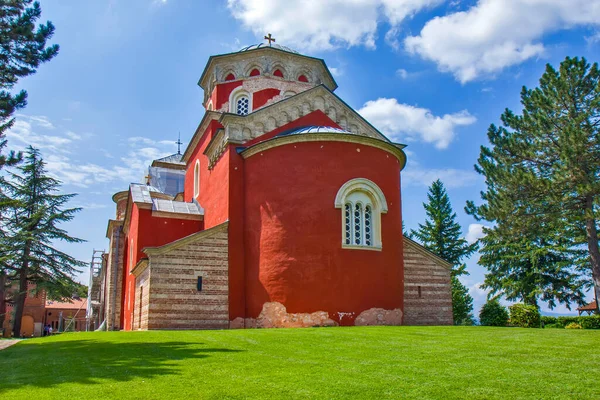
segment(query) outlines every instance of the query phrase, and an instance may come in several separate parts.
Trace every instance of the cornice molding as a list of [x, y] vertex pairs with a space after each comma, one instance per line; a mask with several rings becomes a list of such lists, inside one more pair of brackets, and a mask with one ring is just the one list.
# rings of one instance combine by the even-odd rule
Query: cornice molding
[[440, 265], [448, 269], [452, 269], [453, 265], [429, 250], [420, 244], [410, 239], [405, 236], [403, 236], [404, 243], [405, 247], [407, 245], [422, 255], [435, 261]]
[[198, 144], [198, 143], [208, 127], [208, 124], [214, 120], [218, 120], [222, 114], [220, 112], [212, 111], [207, 110], [204, 115], [182, 156], [182, 162], [187, 163], [191, 154]]
[[276, 137], [259, 143], [248, 148], [240, 153], [244, 159], [248, 158], [273, 148], [296, 143], [315, 142], [344, 142], [364, 145], [381, 149], [393, 155], [398, 159], [401, 171], [406, 163], [406, 155], [402, 149], [389, 142], [369, 137], [351, 134], [329, 133], [307, 133], [305, 134], [296, 134], [285, 136]]
[[386, 137], [336, 95], [324, 86], [320, 85], [275, 103], [244, 116], [230, 113], [221, 113], [220, 122], [224, 127], [227, 139], [239, 143], [244, 143], [289, 123], [316, 110], [320, 110], [343, 129], [357, 135], [371, 137], [386, 141], [390, 141]]
[[130, 273], [134, 275], [136, 278], [141, 275], [141, 273], [145, 271], [149, 265], [149, 260], [146, 258], [142, 258], [130, 271]]

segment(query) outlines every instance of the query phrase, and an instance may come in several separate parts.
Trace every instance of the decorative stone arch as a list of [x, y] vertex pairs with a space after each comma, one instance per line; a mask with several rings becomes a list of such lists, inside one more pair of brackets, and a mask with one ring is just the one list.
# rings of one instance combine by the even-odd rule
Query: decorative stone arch
[[213, 103], [212, 100], [210, 100], [207, 105], [206, 108], [209, 111], [213, 111], [214, 109]]
[[[248, 92], [242, 85], [232, 91], [229, 98], [229, 112], [234, 114], [243, 115], [247, 115], [251, 113], [253, 109], [252, 106], [252, 93]], [[243, 101], [244, 97], [248, 101]]]
[[374, 182], [364, 178], [356, 178], [346, 182], [338, 191], [334, 203], [335, 208], [341, 209], [342, 215], [342, 247], [356, 249], [381, 250], [382, 246], [381, 223], [381, 214], [387, 213], [388, 209], [387, 202], [384, 193]]
[[293, 96], [297, 94], [295, 91], [290, 90], [286, 90], [283, 94], [283, 99], [285, 99]]
[[[244, 72], [244, 76], [247, 77], [253, 77], [263, 75], [264, 72], [262, 67], [259, 64], [255, 63], [251, 63], [245, 68]], [[258, 74], [252, 75], [252, 74], [254, 70], [258, 70]]]
[[[272, 64], [270, 69], [271, 73], [272, 76], [280, 78], [285, 79], [288, 77], [288, 72], [286, 68], [281, 63], [277, 62], [276, 62]], [[280, 71], [282, 76], [278, 76], [280, 75], [275, 73], [278, 69]]]

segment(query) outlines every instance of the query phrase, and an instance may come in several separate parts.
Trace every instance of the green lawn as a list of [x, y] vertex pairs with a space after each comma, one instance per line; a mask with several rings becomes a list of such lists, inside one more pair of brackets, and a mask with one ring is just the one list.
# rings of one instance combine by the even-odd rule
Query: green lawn
[[0, 352], [0, 399], [191, 399], [251, 398], [264, 399], [363, 398], [456, 399], [600, 399], [600, 332], [584, 330], [465, 327], [359, 327], [353, 328], [280, 329], [260, 330], [71, 333], [53, 337], [26, 340]]

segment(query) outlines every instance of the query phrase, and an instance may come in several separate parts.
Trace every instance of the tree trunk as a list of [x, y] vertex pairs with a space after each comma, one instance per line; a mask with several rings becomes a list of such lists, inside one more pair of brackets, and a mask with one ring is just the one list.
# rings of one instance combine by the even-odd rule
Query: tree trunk
[[598, 236], [596, 224], [596, 221], [593, 214], [593, 198], [589, 195], [586, 199], [586, 234], [588, 245], [588, 252], [589, 250], [593, 282], [596, 296], [600, 291], [600, 250], [598, 242]]
[[6, 319], [6, 285], [7, 277], [5, 271], [0, 271], [0, 331], [3, 327]]
[[23, 254], [23, 264], [19, 271], [19, 290], [16, 297], [15, 306], [15, 312], [13, 328], [13, 337], [20, 337], [21, 323], [24, 310], [25, 301], [27, 296], [28, 282], [28, 276], [29, 270], [30, 242], [26, 242], [25, 248]]

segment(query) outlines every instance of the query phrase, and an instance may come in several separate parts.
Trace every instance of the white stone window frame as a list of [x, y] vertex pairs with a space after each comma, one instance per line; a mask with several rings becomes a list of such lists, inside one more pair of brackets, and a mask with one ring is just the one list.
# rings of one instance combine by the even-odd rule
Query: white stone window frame
[[194, 198], [198, 197], [200, 193], [200, 161], [198, 160], [197, 159], [194, 168], [194, 178], [193, 176], [194, 182]]
[[253, 112], [252, 98], [252, 94], [242, 87], [236, 89], [230, 94], [229, 103], [229, 111], [234, 114], [239, 115], [237, 111], [237, 103], [240, 98], [244, 97], [248, 97], [248, 111], [247, 115]]
[[[381, 219], [381, 215], [387, 213], [388, 209], [387, 202], [382, 190], [372, 181], [364, 178], [356, 178], [347, 182], [339, 189], [335, 199], [334, 206], [340, 209], [341, 213], [341, 238], [342, 248], [348, 249], [371, 250], [381, 251], [382, 247]], [[354, 213], [356, 204], [360, 204], [361, 212], [359, 224], [361, 231], [360, 244], [355, 244], [355, 234]], [[370, 245], [365, 244], [367, 241], [365, 231], [365, 210], [367, 206], [371, 206], [371, 232]], [[346, 241], [346, 205], [350, 203], [350, 245]]]

